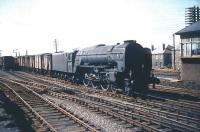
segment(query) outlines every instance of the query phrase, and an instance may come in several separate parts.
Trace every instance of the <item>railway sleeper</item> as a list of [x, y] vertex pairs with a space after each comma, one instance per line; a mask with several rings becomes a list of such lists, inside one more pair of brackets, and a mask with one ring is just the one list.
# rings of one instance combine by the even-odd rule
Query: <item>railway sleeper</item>
[[[129, 119], [127, 118], [122, 115], [120, 115], [120, 114], [115, 112], [109, 111], [109, 109], [102, 108], [98, 108], [98, 110], [103, 112], [108, 115], [111, 115], [111, 117], [115, 117], [116, 119], [116, 117], [120, 119], [135, 125], [139, 125], [139, 127], [145, 127], [143, 125], [145, 124], [141, 125], [143, 124], [137, 121], [133, 121], [135, 120]], [[147, 130], [147, 128], [150, 130], [154, 130], [154, 128], [151, 128], [150, 126], [150, 128], [146, 125], [145, 125]]]
[[[38, 115], [39, 119], [43, 121], [43, 123], [44, 121], [46, 125], [47, 124], [49, 123], [45, 122], [45, 120], [40, 116], [32, 109], [33, 112], [37, 115]], [[63, 113], [67, 113], [65, 112], [56, 106], [49, 102], [47, 103], [49, 103], [55, 107], [56, 108], [60, 110], [58, 111], [61, 111]], [[96, 130], [88, 126], [87, 127], [88, 129], [94, 131]], [[81, 123], [82, 122], [74, 118], [77, 122]], [[81, 124], [86, 126], [86, 124], [83, 123]], [[35, 95], [37, 93], [35, 93], [32, 91]], [[72, 119], [73, 116], [70, 115]], [[52, 127], [51, 129], [54, 131]], [[13, 92], [15, 93], [14, 90]], [[50, 126], [49, 124], [48, 126]], [[16, 94], [17, 94], [17, 93], [16, 92]], [[26, 103], [25, 102], [25, 104], [26, 104]], [[28, 104], [27, 105], [28, 107]], [[29, 107], [30, 109], [30, 106]], [[69, 114], [68, 115], [69, 117]]]
[[[162, 125], [167, 127], [170, 128], [171, 128], [172, 126], [175, 130], [176, 128], [179, 124], [178, 125], [174, 125], [174, 127], [173, 127], [173, 123], [171, 122], [166, 124], [165, 125], [166, 121], [163, 121]], [[156, 119], [158, 120], [154, 122], [159, 122], [163, 120], [160, 119]], [[145, 117], [143, 117], [143, 119], [144, 121]], [[126, 115], [126, 116], [130, 116], [128, 115], [130, 114]], [[187, 131], [187, 128], [183, 128], [186, 129]], [[139, 117], [134, 117], [137, 118]], [[115, 111], [115, 110], [114, 109], [114, 111]], [[154, 118], [155, 118], [155, 117], [154, 116]], [[141, 121], [141, 118], [140, 119]], [[187, 125], [186, 124], [186, 126], [187, 126]]]
[[[193, 122], [191, 123], [196, 123], [196, 125], [199, 121], [198, 119], [194, 118], [187, 117], [182, 115], [176, 114], [172, 114], [162, 110], [151, 109], [153, 110], [146, 110], [146, 112], [152, 113], [158, 115], [168, 117], [170, 117], [178, 121], [178, 120], [182, 119], [182, 120], [187, 122], [188, 123]], [[129, 108], [126, 106], [119, 107], [119, 104], [117, 107], [127, 110], [130, 110], [135, 108]], [[101, 98], [101, 102], [103, 102], [107, 104], [117, 105], [113, 102], [111, 102], [111, 103], [107, 101], [107, 102], [102, 99]], [[142, 109], [144, 108], [142, 107], [141, 107]], [[83, 97], [82, 94], [81, 96]], [[83, 96], [86, 97], [88, 96]], [[94, 98], [96, 98], [95, 96]]]
[[[148, 102], [148, 105], [145, 105], [155, 109], [159, 109], [160, 111], [164, 110], [170, 112], [170, 111], [174, 111], [177, 113], [175, 114], [180, 114], [184, 115], [193, 114], [193, 112], [192, 111], [188, 111], [188, 109], [182, 108], [178, 108], [174, 107], [169, 109], [170, 106], [165, 105], [158, 103], [156, 103]], [[143, 102], [140, 101], [141, 105], [143, 105]], [[198, 113], [199, 115], [199, 112]]]

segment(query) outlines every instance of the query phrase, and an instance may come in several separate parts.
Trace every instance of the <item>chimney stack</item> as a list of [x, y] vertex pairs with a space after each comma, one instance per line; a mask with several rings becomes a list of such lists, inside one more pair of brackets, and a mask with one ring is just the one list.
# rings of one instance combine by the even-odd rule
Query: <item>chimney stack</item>
[[165, 43], [163, 43], [163, 50], [165, 50]]
[[136, 43], [136, 40], [125, 40], [124, 43], [132, 44], [131, 43], [133, 44]]

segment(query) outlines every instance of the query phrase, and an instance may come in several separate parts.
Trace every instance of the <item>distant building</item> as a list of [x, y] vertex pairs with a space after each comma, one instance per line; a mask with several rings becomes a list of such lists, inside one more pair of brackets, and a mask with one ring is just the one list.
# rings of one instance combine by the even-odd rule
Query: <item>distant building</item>
[[189, 26], [184, 28], [176, 33], [176, 35], [180, 35], [181, 41], [181, 65], [182, 63], [181, 72], [181, 76], [182, 80], [187, 80], [200, 81], [200, 21], [197, 21]]
[[162, 48], [158, 48], [152, 51], [152, 66], [154, 69], [163, 68], [168, 67], [166, 68], [171, 68], [172, 66], [172, 58], [173, 46], [168, 45], [165, 49], [165, 45], [164, 43]]

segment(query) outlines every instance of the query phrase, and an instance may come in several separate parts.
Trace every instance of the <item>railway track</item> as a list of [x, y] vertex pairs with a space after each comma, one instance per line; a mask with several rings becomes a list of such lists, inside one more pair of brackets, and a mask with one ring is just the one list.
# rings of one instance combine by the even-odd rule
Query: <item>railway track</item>
[[[165, 103], [161, 102], [149, 100], [144, 102], [144, 100], [138, 99], [135, 102], [135, 104], [131, 103], [126, 103], [122, 105], [122, 102], [118, 102], [113, 100], [112, 101], [108, 101], [103, 99], [100, 99], [94, 96], [87, 95], [86, 93], [82, 94], [77, 94], [78, 98], [78, 99], [74, 97], [75, 98], [71, 98], [72, 94], [69, 99], [69, 95], [57, 93], [56, 92], [48, 91], [48, 95], [49, 94], [53, 96], [58, 97], [62, 99], [66, 99], [78, 101], [79, 103], [88, 105], [88, 102], [83, 102], [84, 99], [99, 100], [110, 107], [116, 108], [114, 112], [119, 111], [122, 113], [122, 108], [124, 112], [125, 111], [127, 112], [122, 115], [131, 115], [131, 113], [136, 113], [144, 118], [144, 117], [148, 117], [150, 118], [149, 122], [153, 122], [152, 126], [156, 126], [155, 125], [159, 128], [165, 129], [162, 127], [170, 128], [171, 130], [184, 131], [182, 130], [193, 131], [198, 130], [198, 125], [200, 120], [191, 116], [195, 113], [199, 113], [199, 111], [198, 104], [192, 104], [192, 106], [189, 102], [168, 100]], [[90, 105], [91, 108], [92, 106], [98, 110], [99, 109], [101, 108], [97, 107], [97, 105], [103, 106], [99, 103], [101, 102], [97, 102], [94, 107], [94, 104]], [[43, 88], [48, 86], [43, 85], [38, 85], [38, 89], [41, 86]], [[188, 106], [189, 110], [185, 108], [182, 106]], [[158, 126], [158, 122], [163, 125]], [[127, 120], [125, 117], [125, 119], [121, 117], [122, 119]], [[107, 113], [109, 112], [107, 111], [103, 111]], [[180, 128], [181, 125], [184, 128]], [[189, 117], [185, 115], [190, 115]], [[116, 109], [117, 107], [119, 109], [117, 110]], [[136, 116], [137, 115], [133, 115], [131, 116]], [[68, 83], [68, 87], [70, 86]], [[198, 116], [199, 118], [199, 115], [195, 115]], [[57, 84], [60, 85], [62, 84]], [[192, 113], [191, 111], [192, 108]]]
[[184, 95], [188, 95], [196, 97], [200, 99], [200, 92], [197, 90], [188, 89], [184, 88], [180, 88], [168, 86], [160, 85], [156, 85], [155, 89], [154, 87], [153, 89], [151, 84], [150, 87], [151, 85], [151, 90], [156, 91], [163, 92], [174, 93]]
[[[15, 94], [11, 92], [10, 91], [5, 84], [1, 83], [0, 82], [0, 86], [1, 88], [9, 99], [13, 102], [15, 102], [15, 103], [18, 107], [18, 109], [21, 109], [23, 113], [22, 113], [25, 117], [28, 122], [29, 123], [25, 125], [29, 125], [25, 127], [33, 128], [32, 129], [32, 131], [36, 131], [45, 132], [49, 130], [49, 128], [41, 123], [41, 121], [35, 118], [35, 114], [34, 116], [33, 112], [31, 112], [29, 108], [25, 106], [21, 100], [15, 96]], [[22, 124], [20, 125], [24, 125], [26, 124]], [[21, 116], [20, 119], [18, 120], [21, 120]]]
[[[200, 117], [200, 112], [199, 114], [200, 108], [200, 107], [199, 103], [196, 103], [188, 101], [186, 102], [185, 100], [181, 101], [180, 101], [165, 99], [162, 101], [155, 100], [149, 99], [143, 100], [139, 98], [135, 98], [124, 96], [124, 98], [121, 94], [121, 96], [113, 96], [111, 92], [109, 95], [110, 96], [113, 98], [128, 102], [137, 104], [150, 107], [152, 108], [156, 108], [161, 110], [170, 111], [179, 115], [184, 115], [188, 116], [189, 115], [192, 117]], [[45, 93], [40, 91], [56, 91], [61, 92], [61, 91], [59, 88], [57, 88], [53, 87], [56, 89], [49, 88], [48, 85], [39, 84], [31, 82], [22, 82], [20, 83], [24, 83], [28, 86], [32, 88], [40, 93]], [[101, 96], [105, 96], [105, 99], [108, 95], [108, 93], [106, 92], [94, 92], [93, 95]], [[67, 91], [68, 91], [67, 93], [70, 93], [69, 91], [72, 91], [71, 86], [72, 88], [73, 87], [72, 85], [68, 85], [66, 86], [65, 85], [65, 90], [62, 90], [62, 91], [66, 91], [67, 88], [68, 87], [70, 87]], [[89, 93], [93, 93], [91, 92], [83, 92], [84, 94]], [[77, 92], [71, 92], [72, 95], [72, 93], [74, 94]], [[77, 93], [81, 93], [79, 90]], [[58, 89], [60, 90], [55, 90]]]
[[103, 112], [120, 119], [126, 121], [131, 124], [135, 121], [134, 125], [138, 125], [138, 126], [142, 125], [143, 129], [150, 131], [186, 131], [199, 131], [199, 119], [191, 118], [168, 112], [159, 110], [158, 109], [154, 109], [136, 104], [126, 103], [122, 103], [117, 101], [111, 100], [109, 101], [101, 98], [90, 96], [84, 94], [80, 95], [79, 93], [78, 97], [73, 95], [68, 95], [66, 94], [53, 92], [49, 91], [48, 94], [61, 99], [65, 99], [76, 102], [83, 105], [83, 104], [91, 108], [91, 107], [99, 111]]
[[47, 131], [91, 131], [93, 132], [100, 131], [100, 129], [93, 126], [82, 119], [80, 119], [75, 115], [67, 111], [47, 100], [40, 95], [35, 92], [22, 84], [12, 81], [6, 79], [0, 78], [1, 84], [5, 86], [4, 87], [8, 88], [11, 93], [14, 94], [17, 99], [21, 101], [24, 106], [28, 108], [37, 119], [38, 120], [47, 128], [48, 128]]
[[56, 94], [55, 96], [52, 92], [50, 95], [54, 97], [57, 97], [63, 100], [69, 100], [74, 102], [82, 106], [83, 107], [87, 107], [93, 111], [94, 113], [94, 111], [99, 114], [104, 114], [110, 118], [112, 120], [117, 120], [121, 122], [121, 123], [125, 122], [126, 126], [129, 124], [129, 130], [133, 130], [132, 131], [136, 129], [140, 129], [140, 131], [160, 131], [165, 129], [163, 128], [158, 128], [154, 126], [156, 124], [152, 123], [148, 123], [148, 120], [144, 119], [140, 116], [139, 115], [139, 118], [137, 114], [133, 114], [136, 116], [132, 116], [130, 113], [126, 113], [126, 112], [122, 110], [118, 111], [116, 108], [115, 111], [112, 107], [112, 106], [100, 103], [101, 102], [92, 102], [91, 100], [87, 100], [83, 98], [79, 98], [73, 97], [68, 95], [60, 96], [62, 94], [54, 93]]
[[[107, 96], [124, 101], [137, 103], [140, 104], [150, 107], [173, 112], [178, 114], [189, 115], [192, 117], [197, 116], [195, 117], [200, 117], [200, 112], [199, 114], [200, 108], [200, 103], [198, 102], [183, 100], [173, 100], [164, 98], [156, 97], [152, 97], [151, 95], [147, 96], [150, 99], [141, 100], [143, 99], [130, 97], [120, 94], [114, 94], [111, 92], [105, 92], [101, 90], [92, 89], [88, 89], [82, 86], [77, 86], [70, 84], [72, 83], [67, 83], [67, 84], [63, 81], [45, 77], [43, 78], [38, 78], [37, 76], [37, 79], [42, 79], [39, 81], [44, 80], [42, 81], [48, 84], [46, 85], [40, 84], [40, 85], [36, 83], [35, 85], [37, 85], [41, 88], [50, 90], [55, 91], [73, 91], [74, 88], [76, 92], [78, 90], [79, 90], [84, 93], [94, 93], [92, 94]], [[28, 82], [29, 84], [33, 85], [33, 82]], [[49, 85], [54, 86], [49, 88]]]
[[170, 70], [155, 70], [152, 72], [156, 75], [161, 75], [174, 76], [178, 76], [180, 73], [180, 71]]
[[[169, 93], [170, 95], [170, 93], [179, 95], [184, 96], [188, 96], [195, 97], [200, 99], [200, 92], [197, 90], [187, 89], [183, 88], [179, 88], [168, 86], [160, 85], [156, 85], [156, 86], [154, 89], [152, 85], [148, 85], [150, 86], [150, 90], [153, 92], [155, 91], [165, 93]], [[50, 83], [47, 81], [51, 81], [61, 85], [66, 84], [64, 80], [59, 80], [55, 78], [47, 77], [39, 75], [38, 74], [37, 78], [29, 74], [25, 73], [24, 74], [20, 72], [20, 75], [22, 76], [17, 75], [20, 77], [25, 76], [22, 78], [27, 79], [27, 76], [34, 80], [38, 82], [39, 81], [41, 81], [43, 83], [48, 83], [46, 84]], [[110, 94], [109, 92], [106, 93]], [[119, 93], [117, 96], [119, 95], [120, 97]], [[80, 85], [79, 88], [81, 87]]]
[[[175, 100], [165, 99], [159, 100], [145, 99], [145, 100], [138, 98], [127, 97], [127, 96], [105, 92], [93, 89], [86, 89], [81, 86], [76, 86], [69, 83], [64, 82], [64, 81], [41, 76], [37, 77], [29, 75], [29, 82], [25, 81], [19, 81], [20, 83], [24, 83], [28, 86], [39, 92], [45, 90], [48, 94], [57, 98], [70, 100], [80, 104], [87, 104], [89, 107], [97, 110], [101, 109], [101, 111], [121, 120], [126, 121], [135, 126], [140, 127], [145, 130], [152, 131], [168, 130], [169, 131], [199, 131], [200, 113], [199, 114], [200, 108], [200, 104], [197, 102], [182, 100]], [[76, 95], [69, 95], [65, 93], [57, 93], [64, 91], [69, 88], [71, 90], [76, 89], [80, 90], [77, 95], [75, 91], [74, 94]], [[134, 123], [130, 120], [128, 120], [128, 117], [132, 119], [134, 116], [139, 118], [133, 118], [137, 121], [142, 121], [144, 124], [142, 124], [139, 122], [134, 122]], [[148, 128], [145, 124], [147, 124], [151, 126], [156, 126]], [[113, 97], [107, 100], [108, 96]], [[92, 104], [89, 104], [88, 101], [93, 102]], [[124, 115], [124, 117], [119, 117], [119, 115]], [[49, 88], [49, 85], [54, 86], [51, 88]], [[86, 93], [92, 93], [92, 96], [89, 94]], [[118, 100], [119, 99], [123, 102], [119, 102]], [[103, 96], [100, 98], [97, 96]], [[108, 110], [110, 107], [110, 113]], [[36, 80], [40, 80], [39, 82]], [[28, 76], [23, 76], [26, 77]]]

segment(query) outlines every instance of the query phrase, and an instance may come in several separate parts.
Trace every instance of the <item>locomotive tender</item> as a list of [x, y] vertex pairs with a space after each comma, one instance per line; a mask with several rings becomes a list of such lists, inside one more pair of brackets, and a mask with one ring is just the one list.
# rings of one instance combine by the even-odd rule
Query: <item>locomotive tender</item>
[[155, 83], [159, 83], [159, 80], [151, 74], [152, 67], [151, 52], [149, 48], [144, 48], [133, 40], [128, 40], [121, 44], [111, 45], [100, 44], [95, 46], [86, 48], [69, 53], [52, 53], [54, 54], [47, 53], [39, 55], [25, 56], [21, 56], [17, 58], [19, 65], [20, 69], [30, 70], [34, 71], [38, 73], [47, 74], [51, 75], [51, 76], [70, 80], [77, 83], [82, 83], [86, 86], [91, 86], [94, 88], [100, 88], [104, 90], [109, 90], [116, 91], [116, 89], [120, 89], [126, 94], [130, 94], [135, 91], [146, 92], [148, 89], [148, 84]]

